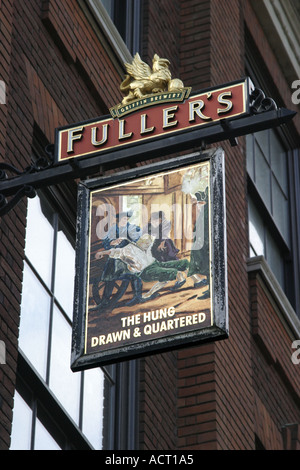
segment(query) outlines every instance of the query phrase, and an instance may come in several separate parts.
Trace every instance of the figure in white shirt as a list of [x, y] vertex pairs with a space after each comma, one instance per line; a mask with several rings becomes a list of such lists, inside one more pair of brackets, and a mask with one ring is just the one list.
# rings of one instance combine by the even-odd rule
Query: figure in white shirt
[[153, 243], [155, 239], [148, 234], [143, 234], [136, 243], [132, 242], [125, 246], [120, 248], [113, 248], [103, 251], [98, 251], [95, 256], [97, 260], [107, 254], [111, 259], [119, 259], [126, 263], [129, 272], [134, 274], [140, 278], [143, 282], [156, 282], [148, 292], [142, 296], [140, 291], [135, 297], [135, 303], [145, 301], [157, 295], [157, 291], [161, 289], [170, 281], [176, 281], [174, 287], [179, 288], [185, 283], [185, 278], [183, 272], [187, 271], [189, 264], [188, 260], [184, 259], [180, 260], [175, 260], [164, 262], [160, 262], [154, 258], [151, 251]]

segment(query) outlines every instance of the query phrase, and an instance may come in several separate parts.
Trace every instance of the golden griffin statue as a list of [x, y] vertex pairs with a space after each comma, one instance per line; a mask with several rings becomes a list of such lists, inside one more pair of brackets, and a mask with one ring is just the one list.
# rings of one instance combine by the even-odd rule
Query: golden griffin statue
[[127, 74], [120, 86], [122, 93], [126, 95], [123, 99], [121, 105], [126, 105], [137, 99], [141, 99], [156, 93], [184, 91], [184, 86], [182, 81], [176, 78], [172, 80], [169, 68], [170, 63], [168, 59], [162, 58], [155, 54], [152, 61], [152, 68], [140, 59], [140, 55], [136, 53], [131, 64], [127, 63], [124, 64], [127, 72]]

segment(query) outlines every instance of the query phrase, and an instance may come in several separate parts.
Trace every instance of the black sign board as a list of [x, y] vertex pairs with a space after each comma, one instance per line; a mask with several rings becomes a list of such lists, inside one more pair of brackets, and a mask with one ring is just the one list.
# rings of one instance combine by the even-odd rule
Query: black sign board
[[78, 201], [78, 224], [75, 301], [73, 326], [72, 371], [78, 370], [194, 344], [228, 337], [226, 242], [224, 163], [224, 153], [222, 149], [215, 149], [167, 161], [95, 180], [88, 180], [79, 184]]

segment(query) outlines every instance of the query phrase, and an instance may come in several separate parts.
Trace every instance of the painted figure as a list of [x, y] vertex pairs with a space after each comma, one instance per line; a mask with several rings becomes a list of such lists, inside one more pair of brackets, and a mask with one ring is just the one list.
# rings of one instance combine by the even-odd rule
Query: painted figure
[[[196, 210], [196, 221], [194, 227], [193, 242], [191, 250], [188, 277], [192, 278], [195, 288], [203, 287], [210, 284], [209, 238], [209, 195], [208, 191], [209, 183], [209, 176], [207, 167], [203, 166], [196, 170], [192, 169], [184, 175], [182, 183], [182, 191], [186, 194], [190, 194], [192, 202]], [[197, 299], [204, 299], [210, 297], [210, 288]]]
[[[103, 270], [100, 280], [105, 282], [101, 305], [105, 306], [109, 304], [115, 284], [116, 279], [122, 280], [130, 282], [134, 293], [134, 297], [138, 297], [138, 293], [141, 289], [141, 280], [135, 276], [131, 276], [126, 263], [120, 259], [108, 257]], [[122, 248], [126, 246], [131, 242], [135, 242], [141, 237], [141, 228], [128, 222], [132, 216], [132, 211], [122, 212], [116, 215], [116, 222], [109, 228], [106, 237], [102, 240], [102, 245], [105, 251], [115, 248]]]
[[164, 262], [178, 259], [177, 255], [180, 250], [175, 247], [174, 243], [169, 236], [171, 229], [171, 222], [167, 220], [167, 219], [163, 211], [159, 211], [151, 214], [151, 220], [148, 226], [148, 233], [155, 237], [152, 248], [152, 254], [156, 260]]
[[109, 259], [119, 261], [125, 264], [129, 273], [135, 274], [137, 279], [146, 282], [156, 282], [147, 293], [142, 296], [142, 286], [140, 282], [138, 285], [138, 289], [135, 293], [133, 300], [130, 304], [142, 302], [154, 298], [159, 290], [171, 281], [176, 281], [173, 287], [175, 289], [179, 288], [186, 281], [183, 272], [187, 271], [189, 264], [187, 259], [162, 262], [155, 259], [152, 254], [152, 249], [154, 238], [147, 234], [143, 234], [136, 243], [131, 243], [121, 247], [111, 248], [108, 250], [96, 252], [96, 259], [99, 259], [105, 255], [109, 255]]

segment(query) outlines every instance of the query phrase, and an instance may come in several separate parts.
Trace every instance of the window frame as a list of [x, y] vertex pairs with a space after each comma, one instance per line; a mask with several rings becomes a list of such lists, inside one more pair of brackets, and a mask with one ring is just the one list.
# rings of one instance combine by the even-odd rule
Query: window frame
[[[290, 233], [290, 247], [288, 247], [280, 233], [270, 213], [264, 203], [246, 168], [247, 180], [247, 188], [248, 194], [253, 198], [265, 220], [266, 225], [271, 226], [273, 234], [283, 252], [284, 270], [285, 295], [292, 304], [297, 316], [300, 317], [300, 299], [299, 286], [295, 284], [300, 280], [300, 220], [299, 216], [300, 212], [300, 169], [299, 162], [300, 154], [298, 138], [292, 124], [283, 127], [277, 128], [276, 131], [286, 151], [289, 205]], [[251, 77], [255, 87], [263, 89], [267, 96], [272, 96], [279, 107], [286, 107], [261, 56], [256, 47], [253, 39], [246, 26], [245, 28], [245, 69], [246, 75]]]
[[[119, 30], [118, 23], [123, 21], [124, 16], [126, 17], [125, 26], [125, 37], [123, 40], [129, 50], [133, 55], [140, 50], [141, 36], [141, 11], [142, 2], [139, 0], [110, 0], [113, 5], [112, 5], [114, 17], [113, 21], [116, 25], [118, 31], [121, 34]], [[119, 8], [120, 4], [125, 6], [125, 12], [119, 12]]]
[[[92, 444], [81, 430], [83, 425], [83, 407], [84, 385], [85, 375], [84, 371], [80, 374], [78, 391], [79, 395], [78, 410], [78, 422], [73, 421], [73, 419], [55, 394], [51, 387], [50, 374], [52, 357], [51, 350], [53, 338], [52, 337], [52, 332], [55, 310], [55, 308], [70, 327], [70, 339], [72, 334], [72, 321], [57, 298], [53, 289], [55, 284], [55, 273], [56, 269], [55, 260], [56, 250], [58, 241], [57, 238], [59, 223], [63, 226], [64, 232], [69, 240], [75, 244], [74, 237], [66, 226], [63, 214], [67, 214], [68, 204], [65, 208], [65, 212], [62, 212], [63, 200], [60, 193], [61, 188], [49, 189], [46, 191], [39, 191], [37, 197], [46, 204], [54, 215], [52, 228], [54, 233], [52, 242], [53, 252], [51, 262], [51, 285], [47, 285], [25, 254], [24, 259], [24, 269], [26, 264], [31, 273], [49, 298], [49, 319], [47, 332], [46, 361], [45, 373], [42, 377], [26, 355], [26, 351], [22, 352], [22, 344], [18, 349], [18, 358], [17, 371], [18, 383], [27, 382], [27, 389], [31, 389], [31, 396], [37, 396], [37, 400], [42, 407], [46, 409], [51, 405], [51, 410], [50, 415], [55, 418], [50, 420], [53, 424], [58, 417], [58, 423], [52, 427], [58, 429], [63, 426], [67, 428], [79, 449], [94, 449]], [[78, 438], [78, 432], [85, 438], [81, 442]], [[73, 201], [73, 207], [76, 207], [76, 201]], [[74, 252], [74, 266], [75, 264], [75, 250]], [[24, 400], [23, 395], [17, 390]], [[30, 377], [29, 383], [26, 377]], [[21, 393], [25, 387], [21, 387]], [[101, 450], [103, 447], [103, 439], [102, 441]], [[60, 418], [64, 415], [64, 419]], [[69, 423], [73, 423], [72, 427]]]
[[[277, 225], [258, 191], [253, 180], [247, 170], [247, 192], [253, 203], [264, 221], [264, 233], [266, 227], [271, 233], [281, 253], [283, 265], [283, 278], [284, 286], [283, 290], [293, 307], [300, 318], [300, 295], [298, 287], [296, 283], [300, 278], [300, 244], [299, 240], [300, 232], [300, 221], [299, 217], [300, 211], [300, 195], [299, 176], [297, 182], [294, 167], [298, 164], [296, 155], [300, 152], [298, 150], [286, 150], [287, 165], [288, 189], [289, 231], [290, 231], [290, 246], [288, 246], [281, 233]], [[251, 247], [249, 236], [249, 251]], [[248, 212], [249, 210], [249, 202], [248, 204]]]
[[105, 37], [121, 64], [123, 64], [127, 62], [131, 63], [133, 57], [113, 22], [104, 6], [100, 0], [78, 0], [85, 11], [87, 7], [92, 16], [93, 20], [95, 20], [96, 27], [100, 27], [101, 32], [104, 33]]
[[[23, 353], [19, 349], [17, 367], [17, 375], [16, 390], [32, 410], [34, 420], [39, 416], [39, 407], [43, 411], [44, 421], [43, 423], [54, 439], [63, 450], [92, 450], [91, 445], [79, 428], [67, 414], [55, 396], [44, 381], [34, 369]], [[34, 450], [34, 422], [32, 424], [30, 440], [31, 446], [30, 450]]]
[[[290, 229], [291, 231], [291, 250], [293, 262], [290, 262], [290, 276], [294, 282], [294, 290], [289, 292], [289, 296], [295, 306], [295, 311], [300, 319], [300, 295], [299, 286], [295, 285], [297, 279], [299, 283], [300, 275], [300, 149], [296, 149], [288, 151], [288, 166], [289, 170], [288, 174], [289, 180], [290, 202], [290, 213], [292, 221]], [[288, 282], [289, 289], [292, 290], [290, 286]]]

